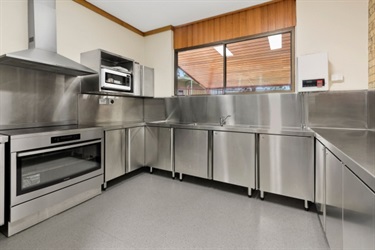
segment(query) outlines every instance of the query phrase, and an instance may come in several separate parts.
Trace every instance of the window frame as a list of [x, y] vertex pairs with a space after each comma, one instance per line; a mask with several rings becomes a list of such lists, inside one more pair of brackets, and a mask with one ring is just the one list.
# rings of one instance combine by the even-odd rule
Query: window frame
[[[196, 46], [179, 49], [174, 49], [174, 96], [178, 96], [178, 79], [177, 75], [178, 67], [178, 53], [181, 52], [220, 45], [224, 46], [223, 53], [224, 53], [223, 60], [223, 94], [213, 94], [191, 95], [192, 96], [200, 96], [223, 95], [231, 95], [246, 94], [269, 93], [291, 93], [295, 92], [296, 87], [295, 86], [295, 27], [290, 28], [282, 29], [270, 32], [262, 33], [254, 35], [237, 38], [233, 39], [223, 40], [218, 42], [212, 43]], [[225, 90], [227, 86], [227, 65], [226, 48], [228, 44], [246, 41], [261, 38], [279, 34], [283, 33], [290, 33], [291, 39], [290, 43], [291, 71], [290, 69], [291, 77], [291, 90], [287, 91], [282, 91], [278, 90], [272, 91], [259, 91], [239, 92], [227, 93]]]

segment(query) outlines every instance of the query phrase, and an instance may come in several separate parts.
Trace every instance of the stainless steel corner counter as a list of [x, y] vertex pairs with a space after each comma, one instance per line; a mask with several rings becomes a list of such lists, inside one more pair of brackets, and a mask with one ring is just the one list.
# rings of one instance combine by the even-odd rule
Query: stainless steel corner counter
[[180, 128], [190, 129], [205, 130], [223, 131], [240, 132], [247, 133], [270, 134], [280, 135], [301, 136], [314, 136], [315, 132], [308, 128], [286, 127], [275, 127], [255, 126], [243, 124], [230, 125], [228, 124], [222, 126], [218, 123], [186, 123], [163, 121], [156, 121], [152, 122], [146, 122], [147, 126], [157, 127]]
[[145, 166], [145, 152], [144, 148], [145, 138], [145, 123], [141, 121], [136, 122], [114, 122], [94, 123], [84, 124], [87, 125], [101, 127], [104, 132], [104, 180], [103, 187], [107, 188], [107, 182], [118, 177], [144, 166]]
[[375, 244], [374, 238], [375, 234], [375, 134], [375, 130], [353, 129], [313, 128], [316, 133], [316, 201], [317, 209], [321, 223], [329, 244], [332, 249], [375, 249]]
[[356, 175], [368, 186], [375, 192], [375, 130], [340, 129], [318, 128], [311, 128], [316, 134], [316, 138], [324, 144], [326, 148], [334, 154]]
[[[277, 127], [255, 126], [240, 124], [224, 124], [204, 122], [200, 123], [185, 123], [174, 121], [155, 121], [146, 123], [146, 127], [156, 127], [174, 130], [172, 143], [174, 150], [174, 171], [179, 174], [181, 180], [184, 173], [185, 174], [247, 187], [251, 196], [253, 188], [261, 191], [261, 198], [264, 199], [264, 192], [269, 192], [305, 200], [305, 208], [308, 209], [308, 201], [314, 202], [314, 133], [311, 129], [295, 127]], [[275, 173], [283, 173], [282, 177], [276, 178]]]

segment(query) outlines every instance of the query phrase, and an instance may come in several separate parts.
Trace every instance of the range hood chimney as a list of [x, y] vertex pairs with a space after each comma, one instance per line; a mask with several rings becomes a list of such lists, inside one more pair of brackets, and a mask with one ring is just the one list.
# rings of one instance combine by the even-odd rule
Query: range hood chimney
[[83, 75], [96, 74], [97, 72], [72, 60], [57, 54], [56, 29], [56, 4], [55, 0], [28, 0], [28, 19], [29, 49], [2, 55], [0, 57], [0, 64], [31, 69], [47, 71], [67, 75], [78, 76]]

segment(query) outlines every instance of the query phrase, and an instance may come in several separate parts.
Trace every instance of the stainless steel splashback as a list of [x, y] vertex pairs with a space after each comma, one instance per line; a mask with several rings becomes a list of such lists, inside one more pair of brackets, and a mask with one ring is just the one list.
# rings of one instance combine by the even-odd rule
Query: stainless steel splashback
[[306, 124], [310, 127], [325, 127], [348, 128], [366, 129], [368, 121], [367, 106], [367, 91], [349, 91], [343, 92], [338, 92], [310, 93], [305, 96]]
[[[80, 94], [78, 97], [78, 118], [79, 124], [105, 123], [118, 122], [138, 122], [144, 120], [143, 111], [143, 99], [141, 98], [126, 97], [116, 96], [98, 95], [84, 94]], [[102, 102], [103, 104], [98, 103]]]
[[368, 118], [368, 128], [371, 129], [375, 129], [375, 90], [369, 90], [368, 93], [368, 104], [367, 108]]
[[166, 110], [165, 99], [163, 98], [157, 98], [153, 99], [147, 98], [145, 99], [144, 100], [144, 121], [148, 122], [150, 121], [154, 121], [165, 120], [166, 118]]
[[166, 99], [166, 116], [179, 121], [185, 123], [197, 122], [198, 123], [218, 123], [221, 116], [231, 115], [227, 120], [227, 124], [245, 124], [255, 126], [260, 126], [273, 128], [292, 127], [301, 127], [302, 121], [302, 106], [301, 95], [295, 94], [275, 94], [234, 95], [212, 96], [180, 97]]
[[72, 124], [77, 124], [77, 95], [80, 91], [80, 83], [78, 78], [64, 75], [41, 71], [36, 71], [28, 69], [2, 65], [1, 64], [0, 69], [0, 129], [7, 129], [46, 126]]

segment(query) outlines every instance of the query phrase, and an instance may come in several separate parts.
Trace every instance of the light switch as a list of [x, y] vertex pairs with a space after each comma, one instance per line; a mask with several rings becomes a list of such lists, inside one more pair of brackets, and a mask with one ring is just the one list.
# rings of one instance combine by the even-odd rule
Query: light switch
[[344, 77], [343, 74], [332, 74], [331, 77], [331, 81], [334, 82], [342, 82], [344, 81]]

